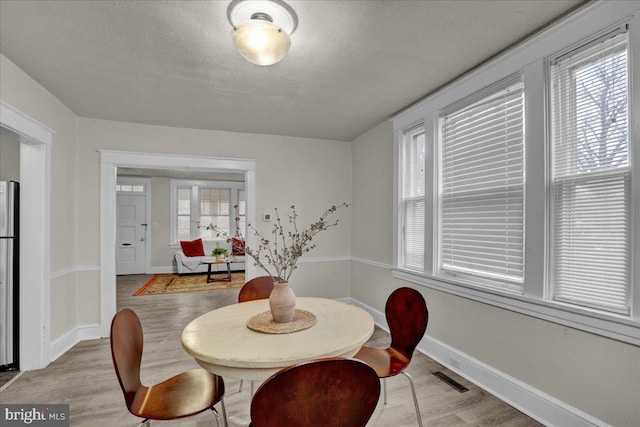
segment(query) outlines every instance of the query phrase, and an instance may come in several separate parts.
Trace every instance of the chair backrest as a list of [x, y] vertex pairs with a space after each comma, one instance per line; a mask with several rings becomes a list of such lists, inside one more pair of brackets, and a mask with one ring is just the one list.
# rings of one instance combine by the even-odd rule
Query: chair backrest
[[251, 402], [251, 421], [253, 427], [273, 427], [294, 426], [317, 427], [364, 427], [374, 411], [379, 399], [380, 391], [380, 382], [377, 374], [369, 365], [356, 359], [336, 358], [329, 358], [299, 364], [282, 370], [275, 374], [259, 387]]
[[268, 299], [274, 287], [272, 276], [262, 276], [251, 279], [250, 281], [243, 285], [238, 296], [238, 303], [249, 301], [264, 299]]
[[110, 340], [112, 357], [114, 366], [118, 380], [124, 394], [127, 406], [129, 408], [138, 389], [142, 386], [140, 378], [140, 370], [143, 347], [143, 335], [141, 323], [137, 315], [131, 309], [124, 309], [115, 314], [111, 324]]
[[421, 293], [413, 289], [406, 287], [402, 287], [392, 292], [387, 301], [385, 311], [388, 324], [392, 340], [391, 347], [398, 351], [406, 357], [410, 359], [415, 348], [423, 337], [427, 327], [428, 319], [428, 312], [426, 303]]

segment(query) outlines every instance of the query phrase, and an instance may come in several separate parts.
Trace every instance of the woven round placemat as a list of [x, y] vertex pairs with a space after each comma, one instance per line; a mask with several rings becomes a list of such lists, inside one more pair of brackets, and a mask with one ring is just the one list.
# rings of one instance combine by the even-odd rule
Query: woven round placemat
[[295, 309], [293, 320], [287, 323], [278, 323], [274, 321], [270, 311], [263, 312], [253, 316], [247, 320], [246, 325], [248, 328], [258, 332], [273, 334], [284, 334], [291, 333], [306, 329], [314, 325], [317, 321], [316, 316], [312, 313], [304, 310]]

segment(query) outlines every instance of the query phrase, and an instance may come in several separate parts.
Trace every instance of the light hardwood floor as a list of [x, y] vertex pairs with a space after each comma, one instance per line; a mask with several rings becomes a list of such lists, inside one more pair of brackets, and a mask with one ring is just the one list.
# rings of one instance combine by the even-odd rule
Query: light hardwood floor
[[[136, 426], [140, 420], [128, 413], [113, 369], [108, 339], [82, 341], [45, 369], [23, 373], [0, 394], [0, 403], [69, 403], [71, 426]], [[141, 373], [143, 383], [156, 383], [184, 370], [198, 367], [193, 359], [180, 346], [181, 331], [194, 318], [211, 310], [237, 301], [238, 289], [135, 297], [132, 293], [153, 276], [144, 275], [118, 276], [118, 309], [130, 307], [139, 315], [143, 326], [145, 342]], [[540, 424], [471, 383], [449, 371], [417, 351], [407, 372], [413, 377], [425, 426], [539, 426]], [[411, 392], [406, 378], [398, 376], [387, 380], [388, 404], [383, 406], [382, 398], [368, 426], [375, 427], [417, 426]], [[228, 415], [248, 419], [249, 407], [249, 387], [238, 393], [238, 382], [230, 379], [226, 381], [225, 403]], [[154, 425], [190, 426], [215, 426], [215, 420], [211, 413], [206, 412], [192, 418], [169, 422], [153, 422]], [[431, 374], [440, 369], [470, 389], [461, 394]], [[390, 341], [387, 333], [377, 328], [367, 345], [385, 347]]]

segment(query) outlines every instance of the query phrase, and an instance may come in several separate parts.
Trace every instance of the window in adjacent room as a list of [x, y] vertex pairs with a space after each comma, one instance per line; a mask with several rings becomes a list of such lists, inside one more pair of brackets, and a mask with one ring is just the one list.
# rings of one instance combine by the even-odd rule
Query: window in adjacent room
[[191, 187], [187, 188], [179, 188], [176, 190], [178, 203], [177, 210], [177, 228], [178, 240], [191, 240]]
[[217, 240], [221, 239], [215, 231], [197, 227], [199, 223], [204, 226], [214, 224], [231, 235], [235, 234], [235, 214], [233, 205], [243, 203], [240, 199], [244, 192], [244, 183], [217, 181], [194, 181], [171, 179], [171, 240], [174, 244], [182, 240], [192, 240], [198, 238], [206, 240]]
[[116, 187], [116, 192], [128, 193], [131, 192], [144, 193], [145, 191], [145, 185], [143, 184], [117, 184]]
[[[231, 223], [230, 211], [231, 213], [230, 200], [230, 189], [225, 189], [201, 188], [199, 200], [200, 212], [199, 224], [206, 225], [212, 224], [229, 234], [235, 234], [230, 232]], [[200, 237], [206, 240], [211, 240], [217, 238], [217, 234], [214, 230], [199, 229], [200, 233]]]

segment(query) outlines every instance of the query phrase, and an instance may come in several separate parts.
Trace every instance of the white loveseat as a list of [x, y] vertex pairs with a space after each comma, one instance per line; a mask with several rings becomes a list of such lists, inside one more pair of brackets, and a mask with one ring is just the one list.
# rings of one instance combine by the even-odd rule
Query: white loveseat
[[[203, 241], [204, 250], [205, 256], [187, 257], [182, 250], [178, 250], [175, 254], [176, 265], [178, 274], [203, 273], [207, 273], [207, 264], [203, 264], [204, 261], [214, 261], [216, 256], [211, 256], [212, 250], [217, 247], [225, 247], [230, 255], [231, 253], [231, 245], [223, 241]], [[245, 255], [238, 255], [228, 257], [234, 260], [230, 264], [231, 271], [243, 271], [245, 268]], [[211, 271], [226, 271], [226, 264], [214, 264]]]

